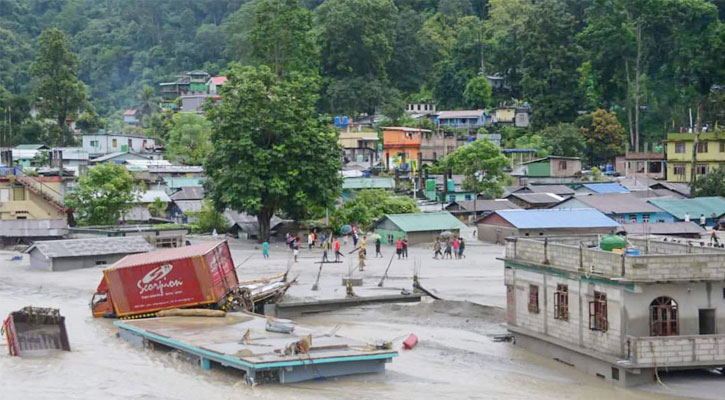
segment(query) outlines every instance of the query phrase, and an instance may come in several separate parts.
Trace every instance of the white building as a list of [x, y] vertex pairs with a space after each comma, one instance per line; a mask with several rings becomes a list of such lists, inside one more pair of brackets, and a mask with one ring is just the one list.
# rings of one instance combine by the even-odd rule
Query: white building
[[154, 139], [141, 135], [128, 135], [107, 133], [109, 134], [95, 133], [97, 134], [87, 134], [82, 136], [82, 147], [92, 158], [111, 153], [122, 152], [141, 153], [153, 151], [156, 144]]

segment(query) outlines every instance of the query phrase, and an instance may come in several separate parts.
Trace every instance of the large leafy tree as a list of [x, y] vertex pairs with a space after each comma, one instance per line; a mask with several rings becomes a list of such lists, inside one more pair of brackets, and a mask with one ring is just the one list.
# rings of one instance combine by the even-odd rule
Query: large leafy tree
[[586, 152], [587, 160], [593, 165], [600, 165], [609, 162], [613, 162], [616, 156], [623, 153], [626, 140], [625, 132], [615, 114], [601, 109], [599, 109], [588, 115], [583, 116], [576, 121], [581, 126], [580, 130], [586, 141]]
[[254, 27], [251, 32], [250, 39], [253, 57], [260, 63], [270, 66], [276, 74], [283, 75], [291, 71], [316, 71], [318, 67], [318, 55], [312, 29], [312, 14], [308, 9], [304, 8], [300, 0], [260, 0], [256, 7]]
[[571, 121], [575, 120], [579, 99], [577, 69], [581, 62], [581, 50], [574, 40], [577, 23], [562, 1], [545, 0], [534, 3], [524, 22], [525, 29], [520, 33], [520, 44], [523, 55], [521, 62], [522, 77], [521, 82], [524, 97], [533, 104], [533, 124], [537, 127], [542, 127], [553, 123]]
[[159, 106], [161, 99], [152, 87], [145, 85], [138, 95], [140, 118], [141, 125], [147, 128], [149, 119], [155, 114], [159, 112]]
[[218, 211], [227, 208], [256, 215], [260, 226], [260, 239], [269, 238], [269, 222], [274, 213], [281, 211], [292, 217], [299, 217], [305, 213], [307, 205], [330, 206], [342, 188], [339, 174], [341, 154], [334, 132], [315, 112], [319, 86], [317, 79], [292, 72], [282, 80], [268, 66], [246, 67], [233, 63], [227, 75], [229, 80], [222, 89], [223, 102], [209, 112], [212, 129], [211, 140], [214, 150], [208, 157], [204, 167], [209, 177], [209, 195]]
[[409, 197], [401, 196], [397, 196], [387, 191], [380, 189], [370, 189], [368, 190], [362, 190], [352, 199], [336, 210], [331, 216], [331, 225], [336, 228], [346, 224], [356, 223], [364, 229], [371, 229], [372, 223], [386, 214], [393, 214], [412, 213], [419, 212], [415, 200]]
[[65, 204], [72, 210], [78, 223], [82, 225], [116, 225], [126, 210], [130, 209], [134, 200], [133, 192], [134, 188], [133, 177], [123, 166], [112, 163], [104, 163], [91, 168], [86, 176], [80, 178], [78, 184], [66, 195]]
[[69, 40], [63, 32], [54, 28], [43, 31], [38, 40], [39, 52], [31, 67], [31, 72], [35, 81], [35, 94], [37, 98], [37, 103], [42, 116], [56, 120], [60, 135], [57, 139], [57, 144], [62, 145], [70, 144], [73, 140], [68, 127], [68, 119], [74, 119], [79, 109], [86, 104], [86, 90], [85, 86], [78, 77], [78, 57], [70, 49]]
[[699, 177], [697, 179], [692, 187], [692, 192], [694, 197], [716, 196], [721, 196], [725, 197], [725, 168], [719, 168]]
[[543, 138], [543, 144], [551, 155], [571, 157], [583, 157], [585, 152], [586, 146], [585, 139], [575, 125], [570, 123], [559, 123], [559, 124], [548, 126], [537, 133]]
[[478, 193], [482, 193], [489, 198], [499, 197], [503, 192], [503, 187], [506, 182], [506, 178], [503, 169], [508, 163], [506, 157], [502, 155], [499, 148], [489, 140], [478, 140], [460, 147], [439, 161], [438, 169], [467, 176], [464, 184], [468, 189], [476, 192], [476, 199]]
[[467, 106], [481, 109], [489, 107], [492, 101], [492, 87], [487, 78], [483, 76], [478, 76], [468, 81], [463, 96]]
[[204, 116], [193, 113], [187, 113], [184, 112], [173, 115], [173, 123], [168, 135], [167, 150], [167, 155], [170, 160], [189, 165], [201, 165], [209, 154], [213, 149], [210, 141], [211, 129], [211, 124]]

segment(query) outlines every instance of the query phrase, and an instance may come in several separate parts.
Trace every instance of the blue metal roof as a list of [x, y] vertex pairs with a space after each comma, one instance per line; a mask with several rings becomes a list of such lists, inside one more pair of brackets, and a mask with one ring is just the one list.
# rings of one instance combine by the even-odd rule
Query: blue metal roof
[[497, 210], [496, 213], [514, 226], [519, 229], [567, 228], [614, 228], [620, 225], [596, 209], [590, 208], [581, 208], [579, 209], [540, 209], [518, 210]]
[[583, 184], [583, 186], [593, 191], [593, 192], [602, 194], [607, 193], [629, 193], [629, 190], [622, 186], [618, 184], [614, 183], [596, 183], [592, 184]]

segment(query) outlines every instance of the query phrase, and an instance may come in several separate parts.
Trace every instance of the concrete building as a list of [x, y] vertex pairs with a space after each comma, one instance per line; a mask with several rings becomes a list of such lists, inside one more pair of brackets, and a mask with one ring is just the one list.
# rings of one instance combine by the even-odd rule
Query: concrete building
[[29, 244], [36, 241], [58, 239], [63, 237], [69, 233], [67, 221], [64, 217], [63, 219], [4, 219], [0, 220], [0, 244], [4, 245], [25, 244]]
[[455, 235], [460, 235], [460, 229], [467, 227], [454, 216], [448, 212], [444, 212], [397, 214], [387, 214], [379, 221], [374, 225], [374, 232], [380, 235], [383, 241], [392, 244], [399, 238], [407, 237], [409, 245], [424, 243], [432, 243], [443, 232], [448, 231]]
[[437, 132], [427, 131], [422, 134], [421, 142], [420, 146], [421, 160], [423, 164], [430, 164], [439, 160], [457, 149], [462, 142], [458, 140], [455, 134], [442, 132], [442, 131]]
[[486, 126], [487, 120], [486, 111], [481, 109], [475, 110], [442, 111], [438, 112], [435, 119], [436, 124], [443, 128], [447, 127], [452, 128], [474, 130]]
[[[672, 133], [667, 135], [667, 182], [689, 182], [691, 175], [693, 147], [695, 137], [695, 133]], [[697, 145], [695, 166], [696, 170], [696, 176], [698, 177], [719, 168], [725, 168], [725, 132], [706, 132], [700, 134]]]
[[619, 228], [619, 224], [595, 209], [587, 208], [583, 209], [548, 209], [526, 210], [498, 210], [482, 218], [477, 221], [478, 240], [494, 243], [504, 243], [504, 239], [510, 236], [517, 237], [542, 237], [546, 235], [580, 235], [613, 233]]
[[530, 118], [531, 111], [529, 107], [513, 106], [504, 106], [494, 109], [492, 122], [501, 125], [511, 125], [522, 128], [528, 127], [530, 123]]
[[41, 176], [33, 177], [22, 175], [14, 175], [12, 176], [0, 176], [0, 220], [17, 219], [40, 220], [53, 220], [60, 219], [65, 220], [67, 211], [64, 205], [64, 189], [62, 176], [51, 176], [47, 177]]
[[61, 271], [110, 265], [129, 254], [147, 252], [155, 249], [142, 237], [117, 237], [111, 238], [74, 239], [41, 241], [35, 243], [24, 252], [30, 255], [30, 268], [49, 271]]
[[345, 161], [348, 162], [369, 163], [371, 167], [379, 159], [378, 148], [379, 139], [377, 131], [367, 131], [347, 130], [341, 131], [338, 135], [338, 143], [343, 149]]
[[97, 133], [82, 135], [82, 148], [93, 158], [116, 152], [126, 152], [137, 153], [152, 152], [156, 144], [155, 139], [142, 135], [128, 135], [108, 133]]
[[162, 248], [181, 247], [185, 245], [186, 241], [187, 228], [178, 226], [167, 226], [127, 224], [128, 225], [110, 226], [101, 226], [73, 227], [69, 229], [70, 233], [74, 238], [113, 237], [134, 237], [138, 236], [142, 237], [149, 243], [156, 248]]
[[124, 111], [123, 116], [123, 122], [127, 125], [132, 126], [136, 126], [140, 125], [140, 121], [139, 119], [140, 113], [138, 110], [134, 109], [128, 109]]
[[666, 158], [664, 153], [650, 153], [628, 152], [624, 155], [615, 157], [615, 169], [621, 176], [628, 177], [634, 177], [658, 179], [665, 179], [666, 173], [665, 162]]
[[581, 195], [569, 198], [551, 208], [564, 209], [587, 208], [595, 208], [614, 220], [621, 224], [638, 223], [651, 223], [649, 224], [674, 222], [673, 216], [667, 212], [630, 193], [615, 193], [607, 194]]
[[213, 96], [217, 96], [219, 94], [219, 90], [228, 80], [226, 76], [219, 76], [215, 77], [210, 77], [206, 84], [208, 94]]
[[630, 250], [622, 254], [600, 250], [597, 237], [578, 236], [558, 238], [507, 238], [504, 259], [507, 300], [506, 321], [519, 346], [560, 362], [577, 370], [623, 386], [654, 382], [656, 370], [717, 368], [725, 364], [725, 319], [715, 317], [725, 311], [725, 304], [720, 297], [725, 289], [722, 278], [725, 274], [725, 251], [656, 240], [628, 238]]
[[547, 157], [525, 162], [513, 168], [511, 175], [515, 180], [517, 185], [524, 186], [530, 183], [552, 184], [573, 182], [580, 180], [582, 168], [580, 158], [576, 157], [549, 156]]
[[420, 151], [422, 136], [425, 133], [430, 133], [430, 130], [405, 127], [383, 127], [383, 162], [387, 170], [394, 170], [409, 171], [412, 169], [417, 169], [417, 165]]

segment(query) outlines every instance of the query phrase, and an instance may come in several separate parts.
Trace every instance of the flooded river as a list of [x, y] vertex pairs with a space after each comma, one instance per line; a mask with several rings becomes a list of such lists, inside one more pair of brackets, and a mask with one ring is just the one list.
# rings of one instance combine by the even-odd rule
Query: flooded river
[[420, 337], [420, 343], [413, 351], [404, 351], [388, 365], [386, 374], [356, 376], [290, 385], [245, 386], [240, 374], [219, 370], [205, 371], [171, 354], [136, 348], [117, 338], [112, 321], [92, 319], [88, 303], [101, 277], [101, 269], [88, 269], [56, 273], [28, 270], [27, 262], [9, 261], [10, 254], [0, 254], [0, 317], [28, 305], [60, 308], [65, 317], [72, 351], [45, 358], [8, 357], [5, 342], [0, 347], [0, 399], [44, 400], [49, 399], [314, 399], [611, 399], [667, 399], [696, 394], [706, 398], [724, 398], [715, 394], [725, 392], [725, 379], [674, 378], [669, 388], [653, 386], [637, 390], [621, 389], [578, 373], [570, 368], [527, 352], [511, 344], [492, 342], [492, 335], [505, 332], [500, 323], [502, 310], [459, 301], [431, 302], [409, 305], [387, 305], [321, 314], [298, 320], [326, 331], [341, 323], [340, 335], [368, 341], [380, 338], [393, 340], [414, 332]]

